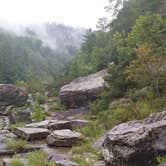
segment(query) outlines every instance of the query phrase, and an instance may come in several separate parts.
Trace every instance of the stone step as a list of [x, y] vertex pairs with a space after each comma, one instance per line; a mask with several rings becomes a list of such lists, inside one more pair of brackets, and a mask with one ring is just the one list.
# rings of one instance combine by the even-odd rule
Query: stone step
[[25, 139], [29, 141], [34, 140], [38, 140], [45, 139], [49, 134], [49, 130], [44, 128], [23, 128], [18, 127], [14, 128], [14, 132], [13, 130], [14, 134], [15, 134], [19, 137], [23, 139]]
[[52, 132], [52, 134], [47, 137], [47, 141], [48, 145], [52, 146], [61, 147], [71, 147], [76, 144], [77, 144], [83, 139], [83, 135], [80, 133], [67, 129], [65, 130], [56, 130]]

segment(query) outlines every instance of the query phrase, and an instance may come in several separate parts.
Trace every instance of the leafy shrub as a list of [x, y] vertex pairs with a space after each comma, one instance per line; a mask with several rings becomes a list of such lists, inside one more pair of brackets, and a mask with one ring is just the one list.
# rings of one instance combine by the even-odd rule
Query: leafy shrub
[[46, 153], [42, 151], [33, 151], [35, 152], [31, 152], [28, 157], [29, 161], [29, 166], [46, 166], [47, 164], [47, 157], [48, 157]]
[[43, 84], [42, 84], [38, 81], [34, 79], [30, 79], [27, 83], [27, 87], [29, 92], [32, 93], [36, 93], [37, 92], [41, 93], [45, 93], [46, 90]]
[[14, 83], [19, 87], [27, 87], [27, 83], [25, 81], [21, 80], [22, 81], [18, 80]]
[[33, 119], [37, 122], [39, 122], [45, 119], [45, 115], [46, 116], [44, 111], [43, 110], [40, 105], [36, 104], [38, 105], [33, 106], [33, 108], [32, 119]]
[[60, 102], [56, 102], [52, 103], [52, 104], [50, 108], [50, 111], [54, 111], [63, 112], [65, 109], [63, 105], [62, 106]]
[[7, 166], [25, 166], [23, 162], [22, 161], [18, 159], [14, 159], [10, 164], [7, 164]]
[[129, 98], [130, 98], [134, 101], [143, 100], [153, 100], [155, 98], [155, 94], [153, 89], [150, 87], [145, 87], [141, 89], [135, 89], [129, 90], [128, 94]]
[[159, 165], [160, 164], [166, 163], [166, 157], [161, 157], [159, 156], [156, 158]]
[[6, 143], [6, 147], [9, 149], [11, 149], [17, 152], [18, 151], [20, 151], [26, 148], [27, 144], [28, 143], [24, 140], [7, 140]]
[[100, 112], [104, 111], [108, 109], [108, 102], [107, 101], [103, 99], [98, 99], [100, 100], [97, 100], [91, 103], [90, 105], [90, 109], [93, 115], [94, 114], [95, 115], [99, 113]]
[[37, 104], [42, 104], [47, 103], [45, 102], [49, 99], [48, 98], [46, 95], [39, 93], [38, 93], [34, 95], [34, 99], [39, 103]]

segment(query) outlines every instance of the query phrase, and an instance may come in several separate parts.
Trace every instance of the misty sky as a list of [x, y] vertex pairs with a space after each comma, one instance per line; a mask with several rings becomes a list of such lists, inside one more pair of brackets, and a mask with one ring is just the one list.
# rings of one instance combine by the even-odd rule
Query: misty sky
[[104, 8], [104, 7], [108, 5], [108, 0], [0, 0], [0, 20], [2, 21], [6, 21], [12, 23], [18, 23], [22, 25], [27, 24], [37, 23], [44, 22], [52, 22], [65, 23], [65, 24], [74, 26], [90, 28], [89, 27], [95, 28], [96, 23], [98, 19], [98, 18], [106, 16], [107, 14]]

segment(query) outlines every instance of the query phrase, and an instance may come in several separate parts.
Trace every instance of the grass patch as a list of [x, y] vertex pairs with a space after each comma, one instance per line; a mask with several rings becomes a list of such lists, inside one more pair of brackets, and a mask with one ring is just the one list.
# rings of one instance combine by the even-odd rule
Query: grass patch
[[10, 164], [7, 164], [7, 166], [25, 166], [23, 162], [24, 161], [22, 161], [18, 159], [14, 159]]
[[97, 154], [98, 152], [96, 149], [92, 148], [92, 147], [91, 143], [84, 143], [80, 146], [74, 146], [72, 149], [72, 153], [79, 154], [90, 153]]
[[54, 112], [54, 111], [61, 112], [65, 111], [65, 107], [59, 102], [53, 102], [51, 106], [50, 107], [49, 111]]
[[54, 166], [54, 164], [49, 162], [48, 163], [47, 157], [48, 159], [48, 154], [44, 153], [46, 152], [40, 151], [33, 151], [35, 152], [31, 152], [28, 157], [29, 161], [29, 166]]
[[161, 164], [166, 163], [166, 157], [162, 157], [158, 156], [157, 159], [158, 164]]
[[94, 139], [93, 140], [97, 139], [105, 133], [105, 130], [101, 128], [101, 127], [97, 121], [91, 121], [93, 122], [89, 122], [88, 126], [81, 128], [77, 129], [77, 131], [81, 133], [85, 136], [90, 139]]
[[15, 124], [11, 124], [10, 123], [9, 128], [13, 131], [14, 128], [19, 127], [24, 127], [25, 125], [25, 123], [21, 122]]
[[38, 104], [43, 104], [47, 102], [48, 100], [48, 96], [45, 95], [40, 93], [38, 93], [34, 95], [34, 99], [36, 100]]
[[72, 153], [78, 155], [78, 154], [82, 156], [88, 154], [92, 154], [93, 157], [88, 158], [88, 160], [86, 160], [81, 157], [76, 157], [72, 158], [72, 160], [77, 162], [80, 166], [90, 166], [92, 165], [92, 161], [95, 161], [102, 158], [101, 156], [101, 152], [98, 150], [93, 148], [92, 146], [95, 141], [100, 137], [104, 135], [105, 131], [101, 128], [97, 121], [93, 121], [88, 124], [88, 126], [81, 128], [77, 129], [77, 131], [81, 133], [85, 136], [86, 136], [86, 140], [83, 142], [78, 146], [73, 146], [72, 149]]
[[75, 157], [71, 159], [80, 165], [78, 166], [92, 166], [93, 163], [91, 163], [87, 162], [84, 158], [80, 157]]
[[21, 151], [25, 149], [27, 146], [27, 142], [24, 140], [7, 140], [6, 143], [6, 147], [9, 149], [11, 149], [17, 152], [17, 151]]
[[[153, 102], [147, 100], [135, 102], [135, 103], [131, 101], [130, 103], [128, 99], [128, 101], [126, 104], [124, 103], [119, 104], [119, 106], [111, 106], [108, 110], [100, 112], [97, 117], [98, 117], [99, 121], [99, 123], [101, 123], [105, 129], [110, 129], [114, 127], [114, 126], [119, 124], [125, 122], [133, 120], [140, 120], [145, 118], [149, 116], [150, 114], [155, 113], [157, 112], [156, 108], [153, 106]], [[114, 103], [115, 105], [115, 102]]]

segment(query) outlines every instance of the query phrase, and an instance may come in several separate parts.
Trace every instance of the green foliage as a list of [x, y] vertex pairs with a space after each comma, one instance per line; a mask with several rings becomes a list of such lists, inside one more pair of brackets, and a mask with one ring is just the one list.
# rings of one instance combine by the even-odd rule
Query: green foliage
[[9, 165], [8, 163], [7, 166], [25, 166], [23, 162], [22, 161], [18, 159], [15, 159], [13, 160], [12, 161]]
[[38, 40], [41, 38], [40, 33], [36, 33], [34, 29], [28, 28], [22, 29], [22, 31], [25, 31], [23, 36], [18, 36], [11, 32], [6, 31], [0, 28], [0, 83], [13, 83], [22, 81], [29, 82], [29, 76], [35, 80], [40, 82], [41, 81], [49, 80], [53, 78], [57, 74], [61, 74], [64, 70], [65, 66], [69, 61], [77, 52], [80, 45], [82, 36], [84, 32], [84, 29], [79, 29], [70, 27], [60, 24], [53, 23], [51, 24], [40, 25], [46, 28], [47, 37], [44, 39], [53, 46], [55, 42], [55, 38], [57, 40], [56, 45], [57, 49], [56, 50], [49, 47], [45, 47], [46, 43], [43, 44], [41, 40]]
[[44, 86], [41, 82], [41, 81], [34, 79], [32, 75], [32, 78], [27, 80], [26, 83], [27, 81], [27, 85], [26, 86], [29, 92], [32, 93], [39, 93], [43, 94], [47, 91], [46, 90]]
[[83, 165], [84, 166], [84, 164], [88, 165], [92, 165], [93, 161], [94, 161], [102, 159], [101, 154], [101, 152], [96, 149], [93, 148], [93, 145], [95, 141], [101, 137], [105, 133], [104, 129], [102, 129], [97, 121], [95, 122], [91, 122], [85, 127], [77, 129], [77, 131], [83, 134], [87, 138], [78, 146], [73, 146], [72, 149], [72, 153], [78, 155], [78, 154], [82, 156], [88, 154], [92, 154], [93, 157], [91, 157], [87, 160], [85, 162], [85, 159], [78, 157], [80, 156], [72, 158], [72, 160], [76, 161], [79, 165]]
[[98, 115], [99, 120], [102, 125], [103, 123], [103, 127], [106, 129], [110, 129], [116, 125], [121, 123], [137, 119], [138, 120], [143, 119], [147, 117], [151, 114], [156, 112], [160, 110], [157, 110], [153, 100], [152, 101], [146, 100], [145, 100], [134, 102], [132, 100], [126, 99], [122, 99], [119, 101], [115, 101], [110, 105], [110, 109], [106, 110], [108, 111], [100, 112]]
[[47, 102], [48, 98], [49, 97], [45, 95], [40, 93], [36, 93], [35, 95], [34, 93], [34, 98], [38, 103], [39, 104], [43, 104]]
[[78, 131], [84, 135], [85, 136], [91, 139], [92, 137], [92, 139], [96, 139], [103, 135], [104, 134], [104, 130], [98, 126], [97, 122], [92, 122], [94, 121], [90, 122], [88, 126], [78, 129]]
[[85, 36], [84, 42], [83, 42], [81, 51], [76, 58], [75, 57], [69, 65], [66, 71], [66, 75], [72, 77], [70, 78], [74, 78], [80, 76], [86, 75], [90, 73], [92, 73], [107, 67], [108, 60], [109, 62], [110, 60], [110, 55], [106, 48], [105, 50], [105, 44], [109, 41], [109, 37], [107, 33], [107, 32], [89, 30]]
[[27, 147], [27, 142], [24, 140], [7, 140], [6, 143], [6, 147], [9, 149], [11, 149], [15, 151], [15, 152], [23, 150]]
[[90, 104], [90, 109], [93, 115], [95, 115], [99, 113], [100, 112], [107, 110], [109, 105], [109, 101], [108, 103], [107, 101], [103, 99], [100, 99], [95, 101], [91, 103]]
[[[116, 5], [114, 5], [113, 6], [112, 1], [114, 1], [113, 3], [115, 4], [115, 0], [111, 0], [110, 1], [109, 10], [113, 10], [115, 14], [114, 16], [114, 20], [111, 22], [110, 27], [112, 30], [114, 34], [115, 32], [115, 31], [128, 33], [131, 29], [131, 28], [134, 24], [136, 19], [141, 15], [145, 15], [147, 13], [151, 13], [156, 12], [160, 5], [162, 0], [126, 0], [122, 0], [116, 1]], [[123, 6], [123, 8], [120, 7]], [[112, 8], [113, 7], [115, 8]]]
[[162, 164], [166, 163], [166, 158], [164, 157], [162, 157], [158, 156], [157, 159], [158, 164]]
[[150, 87], [145, 87], [141, 89], [132, 89], [128, 90], [127, 96], [134, 101], [143, 100], [153, 100], [155, 99], [155, 95], [154, 90]]
[[49, 111], [53, 112], [54, 111], [63, 112], [65, 109], [63, 105], [59, 102], [53, 102], [50, 107]]
[[38, 166], [36, 165], [41, 166], [46, 166], [48, 163], [47, 158], [48, 156], [45, 152], [41, 151], [33, 151], [35, 152], [31, 152], [28, 156], [29, 162], [29, 166]]
[[36, 121], [37, 122], [43, 121], [44, 120], [46, 115], [44, 111], [38, 103], [37, 105], [33, 106], [32, 119]]
[[9, 127], [13, 132], [13, 130], [16, 126], [17, 127], [24, 127], [25, 125], [25, 123], [21, 122], [14, 124], [10, 124]]

